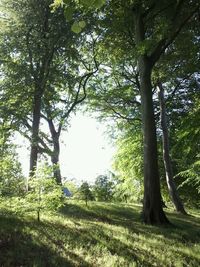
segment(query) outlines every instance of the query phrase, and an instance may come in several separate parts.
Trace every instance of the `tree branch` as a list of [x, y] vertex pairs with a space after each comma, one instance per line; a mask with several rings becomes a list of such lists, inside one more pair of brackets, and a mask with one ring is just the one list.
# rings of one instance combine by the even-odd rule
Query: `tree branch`
[[[160, 40], [154, 50], [149, 57], [150, 60], [153, 66], [156, 62], [157, 62], [160, 57], [167, 47], [173, 42], [180, 32], [185, 25], [192, 17], [198, 10], [199, 8], [199, 4], [195, 9], [186, 16], [184, 20], [180, 23], [178, 27], [174, 30], [169, 38], [164, 38]], [[176, 16], [178, 15], [178, 12], [177, 11]], [[175, 20], [175, 17], [172, 19]]]

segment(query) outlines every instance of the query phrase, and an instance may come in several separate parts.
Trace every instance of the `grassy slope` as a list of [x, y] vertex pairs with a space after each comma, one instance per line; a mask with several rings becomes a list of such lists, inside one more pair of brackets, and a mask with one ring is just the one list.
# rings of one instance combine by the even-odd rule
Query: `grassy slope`
[[172, 212], [168, 212], [168, 216], [175, 226], [166, 228], [160, 228], [141, 224], [139, 217], [140, 207], [134, 205], [91, 203], [87, 209], [83, 203], [76, 204], [72, 202], [64, 207], [59, 215], [44, 216], [41, 223], [30, 217], [23, 218], [15, 217], [12, 215], [3, 216], [0, 212], [0, 267], [14, 267], [25, 266], [29, 267], [36, 266], [101, 266], [101, 267], [114, 266], [124, 267], [129, 266], [184, 266], [195, 267], [200, 266], [200, 219], [197, 215], [189, 217], [178, 215]]

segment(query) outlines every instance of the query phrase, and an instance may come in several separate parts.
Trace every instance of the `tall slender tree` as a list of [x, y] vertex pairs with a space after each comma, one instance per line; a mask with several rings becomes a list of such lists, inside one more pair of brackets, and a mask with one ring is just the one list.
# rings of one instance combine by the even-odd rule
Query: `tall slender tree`
[[165, 170], [166, 180], [170, 196], [175, 207], [177, 211], [183, 213], [181, 214], [186, 214], [186, 212], [184, 208], [184, 206], [178, 194], [176, 185], [174, 179], [172, 166], [170, 154], [169, 143], [168, 127], [167, 123], [166, 112], [165, 102], [164, 91], [163, 85], [160, 83], [158, 84], [159, 92], [160, 111], [160, 115], [162, 134], [162, 138], [163, 154], [163, 158]]

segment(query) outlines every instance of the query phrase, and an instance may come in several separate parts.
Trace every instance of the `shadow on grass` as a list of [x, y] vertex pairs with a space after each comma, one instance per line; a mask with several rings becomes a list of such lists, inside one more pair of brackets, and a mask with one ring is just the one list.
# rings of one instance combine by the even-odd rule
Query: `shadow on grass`
[[79, 204], [66, 204], [60, 211], [60, 213], [68, 217], [69, 218], [71, 218], [79, 220], [87, 220], [106, 223], [110, 224], [114, 224], [123, 226], [127, 226], [130, 224], [126, 222], [131, 222], [138, 221], [139, 218], [138, 213], [139, 212], [132, 208], [134, 207], [122, 207], [122, 208], [117, 205], [108, 205], [101, 203], [103, 204], [94, 204], [91, 206], [86, 207], [78, 205]]
[[200, 238], [200, 222], [199, 218], [191, 216], [187, 216], [180, 214], [166, 212], [168, 217], [172, 224], [163, 227], [159, 227], [147, 225], [141, 223], [140, 212], [140, 208], [133, 205], [123, 205], [103, 203], [97, 203], [93, 202], [90, 206], [87, 207], [83, 205], [72, 203], [68, 204], [61, 209], [60, 213], [69, 218], [73, 219], [77, 221], [84, 220], [97, 222], [101, 222], [107, 224], [119, 226], [128, 229], [130, 233], [143, 234], [152, 236], [152, 234], [160, 236], [161, 235], [169, 239], [175, 239], [181, 242], [190, 242], [192, 243], [199, 242]]
[[[84, 249], [89, 250], [91, 246], [97, 246], [105, 248], [111, 255], [116, 255], [120, 258], [123, 258], [127, 265], [130, 262], [135, 262], [139, 266], [200, 266], [200, 260], [197, 254], [191, 252], [190, 246], [195, 246], [195, 243], [199, 242], [200, 238], [198, 234], [200, 223], [197, 219], [194, 225], [193, 218], [180, 215], [170, 214], [171, 219], [178, 227], [168, 227], [162, 228], [140, 224], [138, 210], [130, 206], [129, 207], [114, 205], [94, 204], [87, 208], [86, 207], [74, 204], [70, 204], [62, 209], [62, 213], [68, 218], [72, 219], [77, 228], [76, 233], [73, 233], [73, 241], [78, 237], [78, 242], [76, 245], [84, 246]], [[85, 221], [85, 228], [83, 228], [83, 221]], [[70, 231], [68, 235], [72, 235]], [[121, 265], [113, 265], [117, 267]]]
[[[193, 254], [189, 251], [190, 247], [195, 248], [195, 243], [200, 242], [200, 237], [199, 232], [200, 222], [197, 218], [187, 217], [174, 213], [168, 214], [171, 220], [177, 227], [160, 228], [141, 224], [139, 217], [139, 208], [132, 205], [126, 205], [98, 203], [91, 203], [88, 208], [83, 205], [71, 203], [62, 208], [60, 212], [62, 216], [57, 218], [52, 217], [39, 223], [32, 220], [22, 220], [13, 216], [8, 216], [0, 219], [0, 266], [6, 267], [29, 266], [39, 267], [46, 266], [89, 266], [87, 267], [97, 266], [179, 266], [174, 263], [179, 256], [180, 266], [200, 266], [200, 260], [197, 254]], [[103, 259], [109, 260], [117, 258], [116, 262], [105, 263]], [[100, 259], [103, 263], [96, 263]], [[117, 262], [123, 259], [123, 263]], [[137, 265], [131, 265], [134, 261]]]
[[[66, 250], [64, 257], [60, 254], [60, 245], [58, 240], [53, 243], [51, 235], [46, 236], [42, 235], [41, 229], [45, 224], [34, 222], [28, 222], [20, 219], [10, 215], [7, 217], [0, 217], [0, 266], [7, 267], [19, 267], [17, 266], [30, 267], [32, 266], [37, 267], [56, 267], [77, 266], [75, 262], [81, 263], [81, 266], [91, 266], [80, 257], [74, 253], [70, 252]], [[48, 238], [48, 239], [45, 245], [44, 238]], [[48, 228], [50, 224], [44, 226]]]
[[[106, 217], [106, 218], [101, 214], [99, 215], [94, 212], [88, 211], [86, 213], [79, 207], [79, 215], [81, 214], [82, 219], [87, 219], [92, 222], [84, 225], [73, 220], [73, 226], [66, 225], [59, 222], [55, 222], [43, 221], [39, 223], [36, 221], [29, 221], [21, 220], [12, 216], [1, 218], [0, 223], [1, 234], [0, 253], [0, 266], [6, 267], [31, 266], [37, 267], [54, 266], [96, 266], [95, 259], [97, 255], [103, 258], [106, 252], [110, 257], [115, 256], [123, 258], [127, 265], [130, 262], [137, 262], [141, 266], [150, 266], [148, 261], [145, 258], [145, 252], [136, 248], [129, 246], [115, 237], [106, 233], [107, 229], [104, 227], [104, 223], [111, 226], [111, 222], [117, 222]], [[93, 259], [93, 263], [89, 263], [84, 260], [83, 257], [74, 252], [77, 248], [78, 252], [83, 251], [86, 255], [90, 250], [90, 258]], [[80, 216], [72, 216], [77, 220]], [[143, 259], [141, 261], [141, 255], [143, 255]], [[73, 207], [74, 212], [75, 207]]]
[[[73, 227], [59, 223], [42, 222], [37, 226], [37, 230], [40, 236], [42, 236], [52, 244], [56, 246], [58, 251], [63, 255], [66, 251], [66, 246], [68, 249], [68, 255], [74, 262], [74, 266], [105, 266], [103, 265], [99, 265], [95, 263], [95, 259], [98, 257], [104, 258], [107, 253], [109, 258], [116, 256], [123, 259], [126, 264], [125, 266], [129, 266], [129, 263], [134, 262], [138, 264], [137, 266], [150, 266], [151, 259], [147, 255], [145, 251], [136, 247], [130, 246], [121, 241], [115, 237], [111, 234], [105, 233], [107, 232], [112, 233], [107, 230], [104, 224], [92, 223], [84, 224], [80, 223], [76, 224], [74, 223]], [[76, 258], [74, 255], [69, 254], [69, 251], [73, 251], [75, 248], [79, 251], [84, 251], [84, 255], [90, 254], [90, 260], [94, 262], [92, 264], [84, 262], [80, 256]], [[116, 263], [113, 265], [107, 265], [110, 266], [123, 266]]]

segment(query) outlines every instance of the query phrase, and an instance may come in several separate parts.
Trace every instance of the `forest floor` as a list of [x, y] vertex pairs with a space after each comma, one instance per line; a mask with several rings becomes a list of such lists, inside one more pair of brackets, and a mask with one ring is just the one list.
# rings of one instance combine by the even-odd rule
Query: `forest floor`
[[140, 218], [141, 206], [131, 204], [112, 204], [96, 202], [91, 202], [87, 208], [82, 202], [75, 202], [70, 200], [62, 209], [58, 214], [47, 215], [43, 215], [39, 223], [34, 216], [15, 216], [4, 210], [0, 210], [0, 267], [52, 267], [57, 266], [61, 267], [74, 266], [127, 267], [153, 266], [196, 267], [200, 266], [200, 215], [196, 212], [190, 210], [192, 216], [184, 216], [173, 212], [172, 210], [166, 209], [167, 215], [173, 225], [166, 227], [159, 227], [149, 226], [141, 223]]

